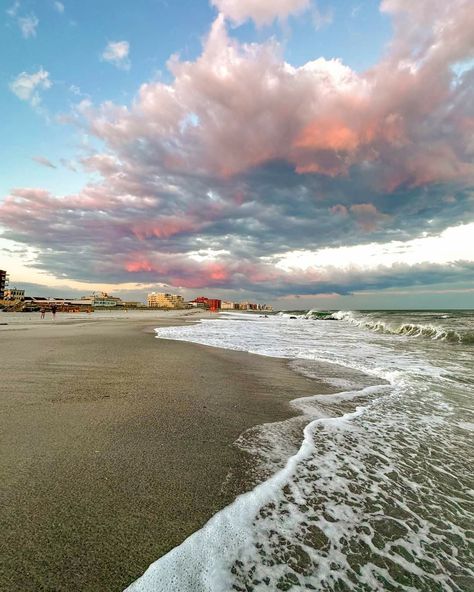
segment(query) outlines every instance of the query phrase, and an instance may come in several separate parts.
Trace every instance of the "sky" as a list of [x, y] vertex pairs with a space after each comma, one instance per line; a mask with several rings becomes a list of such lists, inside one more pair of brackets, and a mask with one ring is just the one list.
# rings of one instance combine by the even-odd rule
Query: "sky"
[[468, 0], [136, 0], [0, 0], [0, 268], [8, 270], [11, 286], [24, 287], [30, 295], [73, 296], [101, 290], [143, 301], [150, 290], [272, 303], [276, 308], [474, 308], [474, 5]]

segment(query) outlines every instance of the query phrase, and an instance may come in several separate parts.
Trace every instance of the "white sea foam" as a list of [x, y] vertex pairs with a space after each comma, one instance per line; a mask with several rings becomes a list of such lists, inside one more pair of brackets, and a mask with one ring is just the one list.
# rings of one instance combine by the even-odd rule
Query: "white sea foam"
[[[248, 493], [238, 496], [234, 502], [218, 513], [199, 531], [190, 536], [184, 543], [150, 566], [143, 576], [127, 589], [130, 592], [168, 592], [172, 590], [192, 590], [196, 592], [210, 592], [232, 590], [234, 583], [233, 565], [237, 557], [241, 557], [246, 548], [255, 544], [254, 535], [255, 518], [267, 504], [278, 498], [282, 489], [292, 478], [299, 463], [310, 457], [313, 450], [312, 432], [317, 423], [331, 425], [335, 428], [343, 428], [353, 418], [363, 413], [363, 408], [358, 408], [355, 412], [339, 418], [326, 418], [313, 421], [304, 430], [304, 440], [297, 454], [289, 459], [284, 469]], [[268, 569], [268, 573], [274, 575], [274, 569]]]
[[[237, 443], [278, 472], [216, 514], [202, 529], [152, 565], [146, 573], [129, 588], [129, 592], [173, 591], [180, 592], [213, 592], [279, 590], [351, 590], [458, 591], [470, 589], [473, 577], [469, 527], [473, 521], [467, 451], [472, 405], [468, 392], [473, 369], [465, 365], [461, 349], [456, 361], [424, 346], [409, 347], [391, 334], [370, 334], [361, 327], [340, 323], [330, 323], [284, 317], [263, 318], [228, 315], [222, 319], [186, 327], [159, 329], [157, 337], [183, 340], [296, 360], [311, 375], [311, 364], [323, 362], [327, 367], [346, 368], [345, 384], [351, 384], [351, 369], [357, 370], [352, 387], [330, 396], [317, 395], [292, 402], [303, 413], [301, 417], [257, 429], [242, 435]], [[302, 442], [297, 452], [286, 435], [299, 424], [305, 423]], [[359, 389], [362, 371], [371, 377], [370, 385]], [[461, 371], [464, 382], [456, 379]]]

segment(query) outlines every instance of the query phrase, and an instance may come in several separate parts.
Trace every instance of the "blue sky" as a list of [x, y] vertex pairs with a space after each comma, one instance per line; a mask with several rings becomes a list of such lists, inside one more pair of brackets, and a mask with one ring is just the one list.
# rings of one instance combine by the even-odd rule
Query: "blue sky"
[[[455, 262], [439, 255], [412, 263], [410, 240], [438, 236], [440, 252], [445, 250], [444, 230], [472, 223], [472, 160], [468, 138], [460, 139], [456, 125], [473, 120], [467, 97], [472, 93], [473, 42], [466, 25], [473, 14], [465, 0], [455, 0], [447, 13], [442, 2], [423, 0], [416, 6], [402, 0], [330, 1], [282, 0], [284, 18], [265, 0], [214, 0], [213, 6], [206, 0], [82, 0], [21, 0], [2, 3], [0, 47], [0, 104], [3, 142], [0, 146], [0, 247], [4, 247], [0, 263], [16, 281], [83, 292], [88, 286], [145, 293], [149, 287], [163, 286], [176, 291], [210, 291], [226, 296], [249, 294], [275, 302], [282, 298], [350, 298], [352, 293], [372, 304], [374, 287], [382, 303], [385, 289], [418, 290], [420, 281], [439, 287], [442, 302], [449, 302], [443, 281], [459, 280], [461, 303], [470, 301], [472, 294], [465, 289], [474, 252], [453, 277]], [[393, 241], [404, 241], [399, 260], [368, 257], [372, 266], [350, 271], [333, 250], [333, 259], [320, 264], [322, 250], [370, 245], [377, 252]], [[81, 252], [85, 259], [77, 265], [68, 265], [72, 254]], [[448, 18], [453, 30], [449, 36], [438, 33]], [[248, 104], [251, 85], [255, 85], [255, 105]], [[302, 267], [288, 266], [296, 258], [306, 261]], [[456, 115], [446, 121], [447, 109]], [[174, 54], [175, 66], [166, 65]]]

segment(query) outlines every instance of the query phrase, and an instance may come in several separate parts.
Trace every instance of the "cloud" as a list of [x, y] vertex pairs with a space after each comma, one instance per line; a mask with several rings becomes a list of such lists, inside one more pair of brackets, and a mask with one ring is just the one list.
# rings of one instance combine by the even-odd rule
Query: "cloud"
[[57, 166], [53, 164], [50, 160], [45, 157], [41, 156], [33, 156], [32, 159], [33, 160], [39, 164], [45, 167], [55, 169], [57, 168]]
[[[353, 167], [363, 168], [380, 190], [393, 190], [401, 186], [417, 186], [473, 176], [470, 133], [472, 88], [467, 77], [454, 86], [450, 55], [440, 61], [441, 47], [451, 43], [449, 39], [438, 39], [442, 28], [436, 24], [431, 45], [438, 48], [434, 54], [430, 49], [422, 66], [415, 70], [406, 63], [406, 55], [399, 63], [390, 55], [370, 72], [358, 74], [337, 60], [317, 59], [297, 68], [281, 60], [275, 43], [240, 45], [228, 36], [223, 18], [219, 17], [214, 24], [200, 57], [194, 62], [170, 61], [170, 69], [175, 78], [172, 84], [153, 83], [143, 84], [131, 108], [107, 104], [92, 120], [92, 130], [115, 150], [132, 144], [137, 136], [158, 162], [169, 163], [167, 168], [197, 170], [214, 175], [235, 175], [268, 162], [280, 160], [290, 163], [298, 174], [320, 174], [335, 178], [348, 175]], [[472, 54], [471, 35], [466, 35], [459, 58]], [[450, 24], [454, 38], [458, 38], [454, 26]], [[464, 34], [463, 22], [457, 24]]]
[[303, 12], [309, 8], [311, 0], [211, 0], [211, 3], [227, 18], [237, 25], [239, 25], [250, 19], [254, 21], [257, 26], [269, 25], [275, 20], [285, 21], [290, 15]]
[[277, 267], [287, 271], [332, 268], [342, 270], [357, 269], [361, 272], [394, 266], [404, 265], [408, 266], [426, 264], [446, 265], [453, 262], [466, 260], [474, 264], [474, 223], [456, 226], [445, 230], [438, 236], [425, 236], [407, 241], [391, 241], [384, 244], [374, 243], [344, 247], [330, 248], [325, 248], [314, 251], [301, 250], [290, 252], [275, 256], [274, 263]]
[[380, 225], [389, 220], [391, 216], [381, 213], [372, 203], [363, 203], [350, 206], [350, 212], [354, 214], [354, 216], [361, 228], [367, 232], [372, 232]]
[[75, 167], [75, 162], [67, 159], [61, 158], [60, 161], [61, 165], [73, 172], [78, 172], [77, 169], [76, 165]]
[[37, 28], [39, 24], [39, 19], [33, 14], [31, 14], [26, 16], [17, 18], [17, 21], [23, 37], [26, 39], [32, 37], [36, 37], [37, 32]]
[[104, 50], [102, 54], [102, 59], [114, 65], [118, 68], [128, 70], [130, 67], [129, 53], [130, 49], [129, 42], [125, 41], [119, 41], [117, 42], [109, 42]]
[[[36, 267], [70, 279], [116, 282], [162, 282], [175, 287], [250, 290], [279, 294], [347, 292], [367, 286], [406, 286], [423, 281], [427, 283], [471, 273], [471, 263], [460, 260], [380, 263], [368, 269], [339, 269], [335, 263], [308, 269], [283, 269], [277, 264], [288, 253], [321, 254], [321, 249], [374, 244], [383, 250], [392, 241], [404, 243], [426, 236], [433, 237], [474, 218], [474, 175], [472, 134], [474, 129], [474, 72], [470, 68], [457, 75], [452, 66], [470, 59], [473, 51], [470, 4], [455, 0], [448, 15], [440, 3], [433, 11], [392, 1], [383, 5], [394, 21], [395, 36], [382, 60], [367, 72], [355, 72], [338, 60], [318, 58], [298, 68], [286, 62], [276, 41], [242, 44], [230, 36], [222, 13], [215, 21], [199, 55], [193, 62], [170, 58], [170, 82], [149, 81], [141, 85], [131, 105], [82, 101], [71, 116], [103, 148], [95, 151], [91, 146], [81, 165], [96, 178], [77, 193], [58, 197], [40, 188], [15, 188], [0, 206], [0, 220], [7, 238], [36, 247], [38, 254]], [[408, 10], [417, 25], [402, 26]], [[29, 101], [35, 88], [19, 97]]]
[[19, 0], [16, 0], [6, 11], [7, 15], [13, 18], [16, 16], [21, 6]]
[[39, 21], [35, 14], [32, 13], [28, 15], [20, 16], [21, 6], [21, 2], [17, 0], [6, 10], [6, 13], [10, 18], [15, 20], [24, 38], [27, 39], [31, 37], [36, 37]]
[[63, 3], [59, 1], [55, 1], [54, 3], [54, 7], [57, 12], [63, 15], [65, 8]]
[[41, 101], [40, 91], [49, 89], [53, 85], [49, 77], [49, 72], [46, 71], [41, 67], [37, 72], [30, 74], [23, 72], [16, 77], [9, 85], [10, 90], [21, 100], [29, 102], [32, 106], [38, 106]]
[[315, 29], [318, 31], [332, 24], [334, 16], [332, 8], [328, 7], [325, 10], [321, 9], [317, 3], [315, 3], [312, 12], [312, 17]]

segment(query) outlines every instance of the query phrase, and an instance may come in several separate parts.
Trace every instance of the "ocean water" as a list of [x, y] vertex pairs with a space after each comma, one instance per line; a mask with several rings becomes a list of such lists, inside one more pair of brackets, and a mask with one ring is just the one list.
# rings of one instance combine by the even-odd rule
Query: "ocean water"
[[293, 590], [354, 591], [474, 591], [473, 531], [474, 523], [473, 438], [474, 424], [474, 312], [330, 312], [310, 311], [298, 314], [268, 316], [229, 314], [188, 326], [156, 330], [158, 338], [175, 339], [289, 359], [296, 371], [325, 380], [334, 388], [334, 395], [316, 395], [292, 402], [303, 415], [279, 424], [263, 425], [242, 435], [236, 443], [253, 454], [261, 482], [214, 516], [203, 528], [149, 567], [143, 576], [128, 588], [128, 592], [209, 592]]

